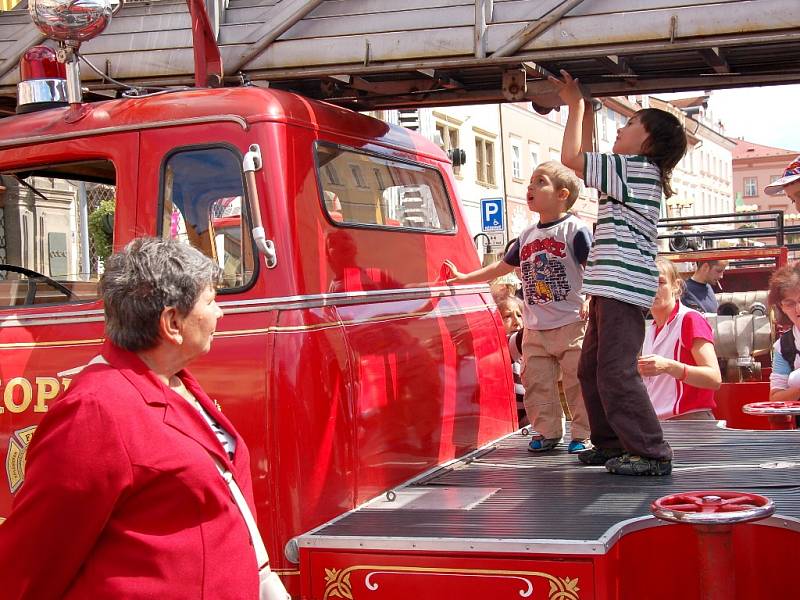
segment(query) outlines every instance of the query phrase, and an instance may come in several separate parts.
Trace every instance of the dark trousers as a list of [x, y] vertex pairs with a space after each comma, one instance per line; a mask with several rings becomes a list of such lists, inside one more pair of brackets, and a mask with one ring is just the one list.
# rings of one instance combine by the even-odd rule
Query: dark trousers
[[664, 440], [662, 429], [637, 368], [637, 359], [642, 347], [645, 331], [644, 311], [641, 307], [605, 297], [592, 297], [590, 305], [590, 314], [578, 369], [578, 374], [589, 419], [592, 443], [600, 449], [623, 449], [632, 455], [658, 459], [672, 459], [672, 450]]

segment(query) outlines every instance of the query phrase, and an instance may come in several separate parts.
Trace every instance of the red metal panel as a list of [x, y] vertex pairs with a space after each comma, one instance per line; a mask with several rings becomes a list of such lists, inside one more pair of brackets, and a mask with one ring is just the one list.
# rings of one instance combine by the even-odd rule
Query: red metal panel
[[[608, 596], [608, 600], [704, 600], [711, 595], [699, 587], [698, 557], [703, 533], [687, 525], [670, 525], [640, 531], [624, 536], [617, 544], [596, 566], [597, 573], [606, 569], [615, 582], [616, 593]], [[735, 578], [736, 596], [730, 600], [739, 600], [798, 597], [800, 586], [793, 574], [795, 570], [795, 549], [800, 541], [800, 533], [780, 527], [751, 524], [733, 525], [731, 549], [733, 556], [733, 571], [712, 574], [719, 578]]]
[[[261, 522], [268, 525], [267, 533], [277, 541], [270, 552], [277, 566], [283, 565], [283, 545], [288, 539], [340, 514], [355, 505], [355, 476], [357, 457], [354, 446], [354, 418], [350, 395], [351, 365], [344, 338], [335, 310], [329, 308], [309, 309], [282, 311], [278, 319], [267, 363], [269, 378], [267, 390], [267, 404], [269, 411], [266, 434], [267, 454], [264, 459], [274, 466], [274, 478], [267, 482], [278, 504], [269, 521], [262, 517]], [[264, 444], [257, 438], [250, 443], [258, 445]]]
[[[12, 498], [10, 488], [21, 483], [24, 458], [23, 452], [53, 397], [68, 387], [74, 375], [58, 374], [84, 365], [98, 353], [103, 336], [102, 305], [98, 300], [90, 302], [16, 307], [0, 310], [0, 394], [0, 447], [7, 476], [0, 486], [0, 516], [6, 516], [10, 510]], [[102, 146], [88, 141], [42, 144], [35, 148], [0, 151], [0, 170], [20, 165], [64, 163], [90, 159], [107, 159], [113, 162], [117, 170], [117, 213], [115, 238], [122, 238], [134, 229], [135, 203], [137, 184], [137, 159], [138, 136], [135, 132], [105, 136]]]
[[447, 555], [425, 554], [316, 551], [302, 556], [303, 586], [302, 598], [321, 600], [339, 598], [389, 600], [456, 598], [464, 599], [513, 598], [525, 597], [534, 600], [591, 600], [595, 599], [592, 560], [576, 556], [565, 560], [547, 556], [455, 554]]
[[785, 429], [795, 429], [793, 423], [787, 420], [782, 424], [763, 416], [751, 415], [743, 412], [742, 407], [747, 403], [769, 401], [769, 381], [758, 382], [723, 383], [715, 396], [717, 406], [714, 411], [715, 416], [720, 419], [726, 419], [728, 427], [736, 429], [753, 429], [762, 430]]
[[464, 454], [510, 431], [512, 399], [509, 377], [492, 316], [479, 297], [410, 300], [339, 307], [353, 359], [354, 379], [351, 386], [356, 418], [358, 485], [357, 502], [362, 502], [438, 463]]

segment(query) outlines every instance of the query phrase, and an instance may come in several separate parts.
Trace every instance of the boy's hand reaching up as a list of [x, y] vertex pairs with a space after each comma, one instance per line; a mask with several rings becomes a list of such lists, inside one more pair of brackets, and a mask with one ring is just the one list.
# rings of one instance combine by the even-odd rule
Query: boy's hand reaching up
[[563, 81], [555, 77], [549, 77], [548, 79], [556, 88], [558, 95], [565, 104], [570, 107], [574, 106], [583, 100], [583, 93], [580, 87], [578, 79], [573, 79], [571, 75], [565, 70], [560, 71]]
[[464, 278], [464, 274], [459, 271], [454, 264], [449, 260], [444, 260], [443, 267], [449, 271], [449, 275], [446, 279], [446, 283], [449, 284], [460, 282], [459, 281]]

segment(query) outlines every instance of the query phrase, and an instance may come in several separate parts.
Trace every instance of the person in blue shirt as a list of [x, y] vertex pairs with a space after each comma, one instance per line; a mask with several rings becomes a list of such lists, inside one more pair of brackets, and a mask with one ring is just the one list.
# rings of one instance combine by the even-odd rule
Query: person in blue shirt
[[708, 261], [698, 261], [695, 273], [686, 281], [685, 288], [681, 301], [685, 305], [702, 313], [716, 313], [718, 308], [718, 302], [715, 295], [714, 286], [719, 286], [729, 262], [725, 260], [712, 260]]
[[775, 309], [776, 324], [787, 329], [773, 345], [772, 370], [770, 377], [770, 401], [800, 401], [800, 354], [797, 347], [800, 342], [800, 262], [777, 269], [770, 279], [768, 299], [769, 305]]

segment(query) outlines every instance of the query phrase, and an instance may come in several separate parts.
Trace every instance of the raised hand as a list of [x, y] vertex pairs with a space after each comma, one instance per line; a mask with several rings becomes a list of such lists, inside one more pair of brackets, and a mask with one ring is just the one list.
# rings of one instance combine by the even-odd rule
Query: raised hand
[[578, 79], [573, 79], [571, 75], [565, 70], [560, 71], [564, 81], [555, 77], [548, 77], [548, 80], [554, 85], [559, 96], [566, 105], [571, 107], [583, 100], [583, 94]]

